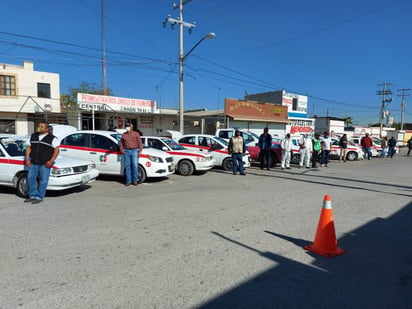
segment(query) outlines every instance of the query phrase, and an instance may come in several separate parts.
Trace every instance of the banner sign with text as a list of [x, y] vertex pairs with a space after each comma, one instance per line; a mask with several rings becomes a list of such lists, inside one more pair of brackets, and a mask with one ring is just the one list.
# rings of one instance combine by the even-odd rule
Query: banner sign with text
[[91, 110], [101, 112], [110, 112], [133, 113], [159, 113], [156, 107], [156, 101], [117, 97], [100, 95], [81, 93], [77, 93], [77, 102], [79, 109], [86, 110]]

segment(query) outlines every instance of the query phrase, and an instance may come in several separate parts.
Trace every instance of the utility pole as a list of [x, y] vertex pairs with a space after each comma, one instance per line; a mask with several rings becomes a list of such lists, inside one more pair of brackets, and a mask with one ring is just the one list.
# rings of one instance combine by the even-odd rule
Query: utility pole
[[184, 57], [183, 31], [184, 27], [187, 27], [190, 35], [192, 30], [196, 25], [195, 23], [190, 23], [184, 22], [183, 17], [183, 6], [192, 0], [180, 0], [179, 5], [173, 4], [173, 9], [179, 9], [179, 16], [177, 19], [171, 18], [171, 14], [163, 21], [163, 25], [165, 28], [167, 23], [171, 23], [172, 30], [177, 23], [179, 26], [179, 129], [181, 134], [184, 135], [184, 99], [183, 86], [184, 88], [183, 81], [183, 63], [185, 56]]
[[101, 23], [102, 31], [101, 35], [102, 45], [102, 77], [103, 95], [107, 95], [107, 69], [106, 48], [106, 0], [101, 0]]
[[406, 106], [404, 99], [405, 96], [409, 96], [410, 94], [405, 92], [412, 90], [410, 89], [402, 88], [404, 89], [398, 89], [396, 90], [402, 92], [402, 94], [398, 94], [397, 96], [401, 96], [402, 97], [401, 108], [401, 124], [400, 129], [403, 130], [404, 122], [404, 118], [405, 104]]
[[[387, 90], [387, 86], [392, 85], [389, 83], [384, 83], [382, 84], [378, 84], [378, 86], [383, 86], [383, 90], [381, 90], [377, 91], [377, 95], [381, 95], [382, 96], [380, 118], [380, 137], [382, 137], [383, 126], [384, 116], [384, 110], [391, 101], [392, 103], [392, 98], [388, 98], [385, 96], [389, 96], [392, 95], [392, 91], [391, 90]], [[386, 105], [384, 104], [387, 103]]]

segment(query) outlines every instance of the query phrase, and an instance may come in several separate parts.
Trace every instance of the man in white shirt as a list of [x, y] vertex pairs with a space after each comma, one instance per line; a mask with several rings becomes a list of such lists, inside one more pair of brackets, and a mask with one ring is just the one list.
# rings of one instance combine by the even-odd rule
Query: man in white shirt
[[321, 142], [321, 147], [322, 151], [321, 156], [321, 167], [328, 167], [329, 159], [329, 155], [331, 148], [332, 141], [329, 135], [329, 132], [324, 132], [324, 135], [320, 138]]

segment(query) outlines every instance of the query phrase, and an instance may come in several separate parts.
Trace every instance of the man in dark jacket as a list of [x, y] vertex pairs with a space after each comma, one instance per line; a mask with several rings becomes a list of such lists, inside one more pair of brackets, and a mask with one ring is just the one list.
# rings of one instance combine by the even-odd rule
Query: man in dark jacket
[[26, 156], [25, 163], [28, 168], [28, 189], [29, 197], [24, 201], [27, 203], [38, 204], [44, 199], [49, 179], [52, 166], [59, 153], [59, 141], [49, 130], [49, 124], [46, 122], [41, 122], [37, 128], [37, 132], [32, 134], [26, 149]]
[[259, 156], [260, 160], [260, 168], [262, 169], [266, 166], [267, 170], [270, 170], [270, 149], [272, 145], [272, 137], [268, 132], [268, 127], [264, 128], [264, 132], [260, 135], [259, 140], [259, 144], [260, 152]]
[[389, 155], [392, 159], [396, 151], [395, 149], [397, 142], [396, 140], [393, 136], [389, 139], [388, 144], [389, 149], [388, 152], [388, 157]]

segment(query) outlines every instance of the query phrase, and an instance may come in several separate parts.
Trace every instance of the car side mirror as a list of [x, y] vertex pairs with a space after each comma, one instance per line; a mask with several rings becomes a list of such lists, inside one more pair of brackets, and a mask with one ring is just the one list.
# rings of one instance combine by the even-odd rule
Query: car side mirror
[[166, 146], [162, 146], [162, 150], [165, 151], [169, 150], [168, 149]]

